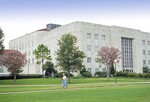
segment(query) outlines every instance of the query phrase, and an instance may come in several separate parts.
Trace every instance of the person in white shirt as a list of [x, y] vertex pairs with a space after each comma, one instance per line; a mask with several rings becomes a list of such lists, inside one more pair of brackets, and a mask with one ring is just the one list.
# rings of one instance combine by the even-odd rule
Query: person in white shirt
[[62, 82], [62, 87], [64, 88], [68, 88], [67, 79], [66, 75], [63, 73]]

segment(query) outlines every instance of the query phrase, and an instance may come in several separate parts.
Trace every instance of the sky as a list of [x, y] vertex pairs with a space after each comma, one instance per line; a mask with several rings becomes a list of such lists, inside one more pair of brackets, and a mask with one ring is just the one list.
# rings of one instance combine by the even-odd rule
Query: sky
[[26, 34], [41, 29], [45, 28], [47, 23], [52, 23], [64, 25], [75, 21], [83, 21], [87, 22], [94, 23], [111, 26], [112, 25], [130, 28], [137, 29], [146, 32], [150, 32], [150, 0], [0, 0], [0, 27], [3, 31], [5, 35], [4, 45], [7, 50], [9, 46], [9, 41]]

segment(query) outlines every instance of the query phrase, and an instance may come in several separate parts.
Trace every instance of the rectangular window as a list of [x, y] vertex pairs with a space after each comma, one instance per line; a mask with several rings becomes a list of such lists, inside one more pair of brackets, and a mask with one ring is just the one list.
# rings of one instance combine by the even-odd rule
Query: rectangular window
[[102, 72], [106, 72], [106, 68], [102, 68]]
[[145, 40], [142, 40], [142, 44], [145, 45]]
[[91, 57], [88, 57], [87, 59], [87, 63], [91, 63]]
[[91, 72], [91, 68], [87, 68], [87, 71]]
[[4, 70], [1, 66], [0, 69], [0, 73], [4, 73]]
[[98, 49], [98, 46], [95, 46], [95, 50], [97, 53]]
[[143, 65], [146, 65], [146, 60], [143, 60]]
[[150, 55], [150, 50], [148, 50], [148, 55]]
[[94, 39], [97, 39], [98, 41], [98, 34], [94, 34]]
[[102, 35], [102, 40], [106, 40], [106, 36], [104, 35]]
[[150, 41], [148, 41], [147, 44], [150, 45]]
[[95, 59], [96, 64], [97, 62], [98, 64], [98, 60], [99, 61], [97, 57]]
[[150, 60], [148, 60], [148, 64], [150, 65]]
[[91, 45], [87, 45], [87, 51], [91, 51]]
[[34, 58], [32, 58], [32, 63], [34, 63]]
[[91, 39], [91, 33], [87, 33], [87, 39]]
[[132, 40], [134, 40], [130, 38], [126, 38], [122, 37], [121, 41], [122, 49], [122, 64], [123, 66], [121, 67], [126, 68], [133, 68], [133, 51]]
[[143, 51], [143, 55], [146, 55], [146, 53], [144, 49]]
[[95, 72], [98, 72], [99, 70], [99, 68], [95, 68]]

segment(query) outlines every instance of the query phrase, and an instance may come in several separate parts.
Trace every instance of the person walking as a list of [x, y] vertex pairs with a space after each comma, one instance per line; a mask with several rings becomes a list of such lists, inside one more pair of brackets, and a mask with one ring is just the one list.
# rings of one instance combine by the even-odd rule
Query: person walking
[[63, 73], [62, 82], [62, 87], [64, 88], [68, 88], [67, 79], [66, 75], [64, 74], [66, 73]]

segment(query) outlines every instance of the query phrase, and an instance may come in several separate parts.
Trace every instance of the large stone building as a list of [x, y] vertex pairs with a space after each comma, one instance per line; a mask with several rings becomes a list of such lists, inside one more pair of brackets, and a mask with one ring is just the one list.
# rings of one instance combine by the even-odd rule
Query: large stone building
[[[97, 51], [101, 49], [100, 48], [104, 46], [109, 47], [114, 47], [119, 49], [122, 53], [122, 57], [121, 61], [117, 64], [117, 71], [123, 71], [128, 70], [131, 72], [142, 73], [143, 66], [147, 66], [150, 67], [150, 33], [143, 32], [139, 30], [134, 29], [115, 26], [107, 26], [103, 25], [84, 22], [72, 22], [74, 23], [67, 24], [63, 26], [55, 24], [49, 24], [48, 23], [47, 28], [39, 30], [36, 31], [25, 35], [10, 41], [9, 46], [10, 49], [14, 49], [27, 54], [27, 61], [28, 59], [27, 65], [22, 69], [24, 69], [23, 74], [41, 74], [41, 69], [39, 65], [35, 64], [36, 62], [33, 52], [37, 47], [40, 44], [44, 44], [48, 46], [51, 51], [52, 61], [55, 65], [56, 61], [55, 59], [56, 57], [55, 51], [56, 51], [58, 47], [57, 45], [57, 41], [60, 37], [61, 36], [66, 33], [70, 33], [76, 36], [78, 40], [77, 44], [82, 52], [83, 51], [86, 55], [87, 56], [84, 60], [84, 66], [85, 64], [87, 70], [91, 72], [93, 74], [98, 71], [106, 71], [105, 65], [101, 65], [101, 67], [99, 67], [99, 63], [96, 62], [97, 56]], [[59, 68], [56, 70], [60, 71]]]

